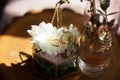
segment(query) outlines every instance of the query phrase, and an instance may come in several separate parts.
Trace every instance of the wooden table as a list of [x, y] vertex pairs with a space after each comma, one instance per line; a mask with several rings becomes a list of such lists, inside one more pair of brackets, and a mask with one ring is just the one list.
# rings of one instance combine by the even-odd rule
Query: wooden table
[[[38, 25], [41, 21], [50, 22], [53, 14], [53, 10], [46, 10], [41, 13], [33, 14], [26, 14], [25, 16], [14, 19], [14, 21], [7, 27], [9, 27], [4, 34], [0, 35], [0, 69], [1, 67], [0, 74], [0, 80], [48, 80], [43, 77], [34, 73], [33, 74], [32, 67], [32, 45], [30, 42], [30, 37], [27, 32], [28, 29], [31, 29], [31, 25], [35, 24]], [[62, 80], [120, 80], [120, 37], [114, 34], [113, 37], [113, 45], [111, 51], [111, 55], [110, 64], [105, 74], [100, 77], [96, 78], [91, 78], [81, 73], [70, 76]], [[63, 13], [63, 21], [64, 25], [69, 25], [72, 23], [80, 29], [81, 24], [82, 26], [83, 21], [83, 17], [80, 15], [76, 14], [73, 12], [68, 10], [64, 10]]]

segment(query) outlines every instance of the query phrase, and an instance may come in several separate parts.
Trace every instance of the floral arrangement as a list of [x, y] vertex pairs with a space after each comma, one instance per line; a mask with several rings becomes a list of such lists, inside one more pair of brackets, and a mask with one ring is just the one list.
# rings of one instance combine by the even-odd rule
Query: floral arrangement
[[41, 51], [53, 56], [57, 56], [57, 55], [62, 53], [66, 53], [68, 57], [71, 53], [72, 55], [72, 52], [76, 52], [76, 49], [77, 39], [79, 35], [79, 33], [76, 27], [73, 27], [72, 23], [69, 27], [70, 28], [63, 27], [59, 28], [55, 27], [50, 23], [47, 23], [43, 22], [41, 23], [37, 26], [38, 25], [32, 25], [32, 29], [27, 31], [32, 37], [31, 42], [35, 44], [34, 49], [37, 48], [35, 49], [40, 49]]
[[[35, 52], [34, 55], [38, 55], [39, 55], [39, 56], [38, 56], [34, 56], [34, 59], [37, 63], [35, 69], [36, 69], [38, 73], [39, 72], [53, 79], [55, 74], [59, 74], [58, 75], [57, 77], [59, 78], [71, 73], [77, 70], [75, 63], [75, 59], [73, 59], [67, 62], [63, 63], [58, 66], [58, 73], [55, 73], [54, 71], [55, 67], [53, 67], [62, 61], [64, 61], [64, 59], [68, 57], [68, 58], [73, 55], [76, 55], [78, 47], [77, 44], [77, 39], [79, 35], [79, 33], [76, 27], [74, 27], [72, 23], [70, 26], [66, 27], [65, 26], [58, 28], [54, 26], [50, 23], [41, 22], [43, 23], [41, 23], [37, 26], [38, 25], [31, 25], [32, 29], [27, 31], [32, 37], [31, 42], [34, 44], [33, 47], [34, 50], [38, 50], [38, 52]], [[51, 62], [52, 62], [51, 64], [50, 62]], [[52, 64], [53, 63], [55, 64], [53, 65], [54, 64]], [[42, 57], [44, 57], [42, 58], [41, 58]], [[46, 61], [47, 60], [49, 61]]]
[[[114, 24], [114, 21], [116, 20], [112, 19], [111, 21], [108, 21], [108, 16], [118, 13], [119, 12], [116, 12], [108, 13], [107, 10], [109, 8], [110, 4], [110, 0], [102, 0], [98, 1], [100, 2], [100, 8], [102, 9], [97, 9], [95, 4], [95, 0], [86, 0], [90, 2], [90, 9], [87, 11], [90, 15], [90, 19], [83, 25], [83, 29], [81, 30], [81, 34], [82, 36], [80, 37], [82, 42], [85, 42], [82, 44], [86, 46], [84, 47], [88, 46], [86, 47], [88, 48], [92, 51], [96, 53], [104, 53], [110, 49], [112, 45], [112, 36], [110, 32], [110, 26], [111, 28]], [[95, 45], [97, 44], [98, 46]], [[84, 37], [83, 35], [84, 33]], [[87, 44], [84, 44], [85, 43]], [[80, 44], [79, 45], [80, 47]]]
[[[57, 80], [57, 78], [59, 78], [63, 77], [68, 74], [71, 74], [73, 72], [77, 72], [78, 68], [78, 60], [77, 62], [78, 52], [77, 54], [78, 48], [77, 41], [79, 34], [79, 32], [76, 27], [72, 26], [74, 25], [72, 24], [68, 26], [63, 26], [62, 23], [62, 11], [60, 7], [63, 3], [69, 3], [69, 1], [67, 0], [60, 0], [56, 5], [56, 6], [51, 23], [45, 23], [44, 21], [39, 24], [38, 26], [36, 25], [32, 25], [31, 28], [32, 26], [31, 30], [27, 30], [27, 31], [31, 37], [32, 35], [31, 41], [34, 45], [33, 46], [34, 53], [33, 51], [34, 67], [34, 68], [37, 72], [42, 74], [47, 77]], [[56, 15], [57, 19], [57, 27], [52, 25], [54, 24], [53, 23]]]

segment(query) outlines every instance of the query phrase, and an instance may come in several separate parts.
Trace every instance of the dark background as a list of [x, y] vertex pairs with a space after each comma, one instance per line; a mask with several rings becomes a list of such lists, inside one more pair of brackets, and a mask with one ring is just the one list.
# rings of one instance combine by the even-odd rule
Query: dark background
[[[0, 20], [1, 22], [2, 13], [3, 15], [3, 10], [8, 1], [9, 0], [0, 0]], [[1, 69], [0, 70], [0, 80], [4, 80]]]
[[1, 19], [2, 13], [4, 8], [8, 1], [9, 0], [0, 0], [0, 21]]

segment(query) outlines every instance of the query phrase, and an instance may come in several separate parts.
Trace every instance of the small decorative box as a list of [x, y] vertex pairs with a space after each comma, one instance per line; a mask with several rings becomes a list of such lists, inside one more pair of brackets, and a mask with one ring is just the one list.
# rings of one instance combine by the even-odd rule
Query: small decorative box
[[66, 77], [79, 72], [78, 68], [79, 70], [78, 64], [79, 66], [78, 61], [78, 54], [76, 53], [68, 57], [65, 56], [65, 53], [62, 54], [55, 57], [45, 53], [35, 49], [33, 51], [33, 60], [34, 58], [33, 65], [34, 66], [33, 69], [34, 71], [49, 79], [56, 80], [58, 80]]

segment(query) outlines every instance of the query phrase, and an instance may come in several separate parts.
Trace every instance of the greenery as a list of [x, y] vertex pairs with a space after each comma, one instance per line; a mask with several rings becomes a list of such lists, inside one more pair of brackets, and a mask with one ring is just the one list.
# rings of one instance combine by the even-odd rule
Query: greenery
[[110, 0], [101, 0], [100, 6], [104, 12], [105, 11], [107, 11], [105, 10], [109, 7], [110, 3]]
[[[110, 26], [109, 27], [113, 26], [114, 22], [114, 19], [112, 19], [112, 20], [108, 22], [107, 20], [107, 16], [110, 15], [112, 15], [118, 13], [118, 12], [107, 13], [107, 9], [110, 5], [110, 0], [99, 0], [100, 4], [100, 6], [102, 10], [96, 9], [95, 4], [95, 0], [85, 0], [90, 2], [90, 10], [87, 11], [91, 13], [91, 16], [95, 16], [94, 15], [96, 16], [97, 12], [96, 14], [96, 11], [100, 12], [97, 14], [99, 14], [105, 18], [105, 21], [104, 21], [106, 25]], [[99, 16], [94, 18], [98, 19], [96, 20], [99, 20]], [[95, 20], [94, 20], [95, 22], [97, 21]], [[79, 0], [82, 1], [84, 0]], [[97, 23], [96, 22], [96, 24], [97, 24]], [[104, 23], [103, 24], [104, 26]]]

